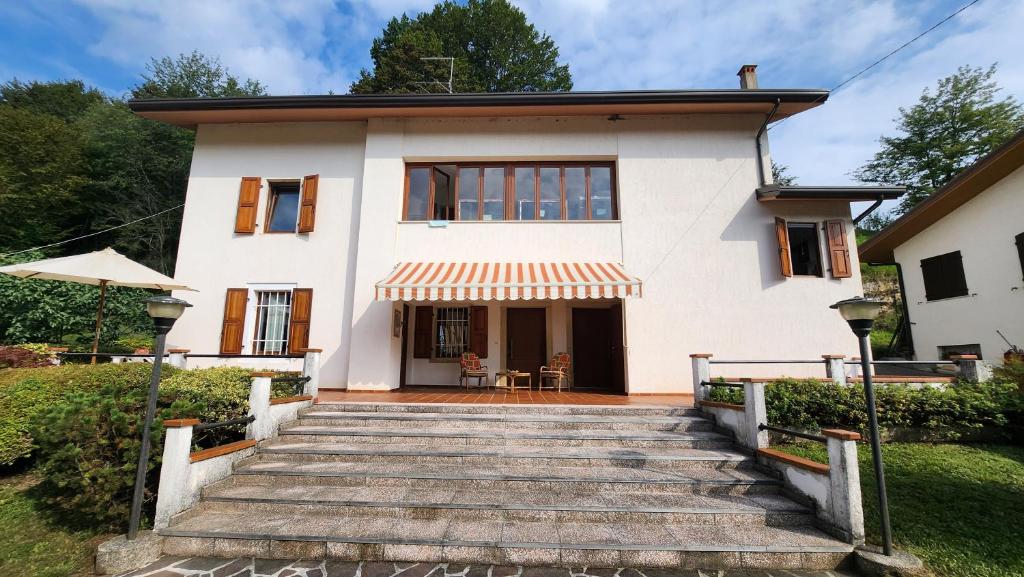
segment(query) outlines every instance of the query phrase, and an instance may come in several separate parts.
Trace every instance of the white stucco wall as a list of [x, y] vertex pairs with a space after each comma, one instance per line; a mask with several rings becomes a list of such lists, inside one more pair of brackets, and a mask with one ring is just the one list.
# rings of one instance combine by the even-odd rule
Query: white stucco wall
[[[1001, 363], [1003, 353], [1008, 347], [996, 333], [997, 328], [1014, 344], [1024, 347], [1024, 277], [1013, 238], [1024, 231], [1024, 167], [1018, 169], [895, 249], [894, 257], [902, 266], [916, 356], [924, 360], [937, 359], [939, 346], [970, 344], [980, 344], [985, 361]], [[926, 300], [920, 260], [957, 250], [961, 252], [969, 295], [930, 302]]]

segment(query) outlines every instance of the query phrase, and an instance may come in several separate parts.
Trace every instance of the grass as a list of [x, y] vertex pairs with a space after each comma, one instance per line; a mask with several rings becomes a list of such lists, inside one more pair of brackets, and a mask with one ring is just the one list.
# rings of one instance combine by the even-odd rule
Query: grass
[[[893, 443], [882, 445], [893, 536], [896, 546], [914, 553], [942, 577], [997, 577], [1024, 576], [1024, 550], [1021, 523], [1024, 518], [1024, 447], [1001, 445], [906, 444]], [[858, 450], [868, 537], [870, 543], [880, 544], [877, 499], [870, 449], [866, 444]], [[819, 462], [828, 462], [824, 446], [814, 444], [795, 444], [779, 448]]]
[[0, 575], [7, 577], [66, 577], [70, 575], [92, 575], [91, 563], [93, 551], [100, 538], [95, 532], [70, 530], [53, 523], [37, 501], [30, 496], [29, 491], [36, 481], [29, 475], [17, 475], [0, 479]]

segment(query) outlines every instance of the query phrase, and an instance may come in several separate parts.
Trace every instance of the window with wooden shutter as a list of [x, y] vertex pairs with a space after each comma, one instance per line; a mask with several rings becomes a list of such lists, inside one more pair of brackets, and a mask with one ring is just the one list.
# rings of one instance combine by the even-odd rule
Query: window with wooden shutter
[[830, 220], [825, 222], [825, 229], [827, 238], [831, 268], [831, 273], [833, 278], [848, 278], [852, 276], [850, 257], [847, 239], [844, 224], [842, 220]]
[[475, 306], [471, 307], [470, 320], [471, 325], [470, 336], [470, 352], [476, 353], [479, 358], [486, 358], [488, 355], [488, 308], [485, 306]]
[[288, 340], [288, 351], [292, 354], [299, 354], [301, 350], [309, 347], [309, 336], [313, 290], [304, 288], [297, 288], [292, 290], [291, 312], [289, 321]]
[[1024, 233], [1016, 235], [1015, 240], [1016, 245], [1021, 268], [1022, 275], [1024, 275]]
[[415, 321], [413, 354], [414, 358], [431, 358], [432, 344], [433, 340], [432, 336], [433, 322], [433, 307], [429, 306], [417, 306], [415, 310]]
[[228, 288], [226, 294], [225, 306], [223, 318], [220, 348], [220, 354], [241, 354], [245, 324], [245, 318], [248, 295], [248, 288]]
[[243, 177], [241, 181], [236, 216], [235, 229], [235, 233], [242, 234], [254, 234], [256, 226], [257, 212], [261, 182], [260, 177]]
[[931, 301], [967, 295], [968, 291], [962, 260], [962, 256], [959, 250], [941, 255], [924, 259], [921, 262], [922, 273], [927, 300]]
[[787, 223], [783, 218], [775, 217], [775, 229], [778, 246], [778, 253], [782, 276], [786, 277], [792, 277], [792, 267], [788, 234]]
[[310, 175], [304, 177], [302, 186], [301, 201], [299, 209], [298, 228], [298, 233], [308, 233], [313, 232], [314, 228], [318, 188], [318, 175]]

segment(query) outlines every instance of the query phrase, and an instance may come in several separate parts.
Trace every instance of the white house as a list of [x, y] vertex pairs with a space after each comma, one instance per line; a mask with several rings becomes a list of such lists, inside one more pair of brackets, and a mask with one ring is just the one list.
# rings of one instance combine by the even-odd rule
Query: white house
[[950, 354], [974, 354], [987, 361], [1001, 363], [1005, 352], [1011, 348], [999, 333], [1015, 346], [1024, 347], [1024, 135], [1022, 131], [999, 149], [984, 157], [860, 247], [861, 259], [867, 262], [894, 263], [899, 265], [915, 355], [919, 359], [948, 358]]
[[403, 385], [451, 385], [457, 382], [461, 352], [477, 352], [492, 372], [508, 368], [534, 372], [556, 352], [571, 353], [575, 385], [638, 394], [691, 392], [688, 353], [709, 352], [728, 358], [819, 358], [822, 353], [856, 354], [856, 340], [828, 304], [862, 293], [849, 202], [899, 196], [901, 189], [773, 186], [765, 126], [824, 103], [827, 91], [757, 89], [753, 66], [745, 66], [740, 90], [709, 90], [483, 94], [352, 95], [132, 101], [131, 108], [141, 116], [197, 130], [175, 276], [201, 292], [185, 295], [195, 306], [176, 325], [168, 341], [195, 354], [266, 355], [248, 364], [269, 367], [275, 356], [311, 347], [322, 348], [321, 388], [393, 389]]

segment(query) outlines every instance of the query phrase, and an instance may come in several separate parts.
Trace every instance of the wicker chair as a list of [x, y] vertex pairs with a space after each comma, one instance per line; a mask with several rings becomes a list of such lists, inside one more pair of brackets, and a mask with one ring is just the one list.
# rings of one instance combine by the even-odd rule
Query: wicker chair
[[[566, 353], [558, 353], [552, 357], [549, 365], [540, 367], [540, 381], [537, 388], [542, 391], [544, 388], [555, 389], [560, 393], [564, 382], [566, 390], [571, 390], [569, 375], [571, 364], [570, 354]], [[554, 380], [554, 384], [545, 387], [544, 382]]]
[[471, 352], [467, 352], [462, 354], [460, 362], [461, 367], [460, 382], [460, 386], [465, 386], [468, 390], [469, 386], [469, 379], [473, 378], [477, 378], [477, 387], [482, 388], [487, 386], [488, 374], [488, 367], [481, 364], [478, 355]]

